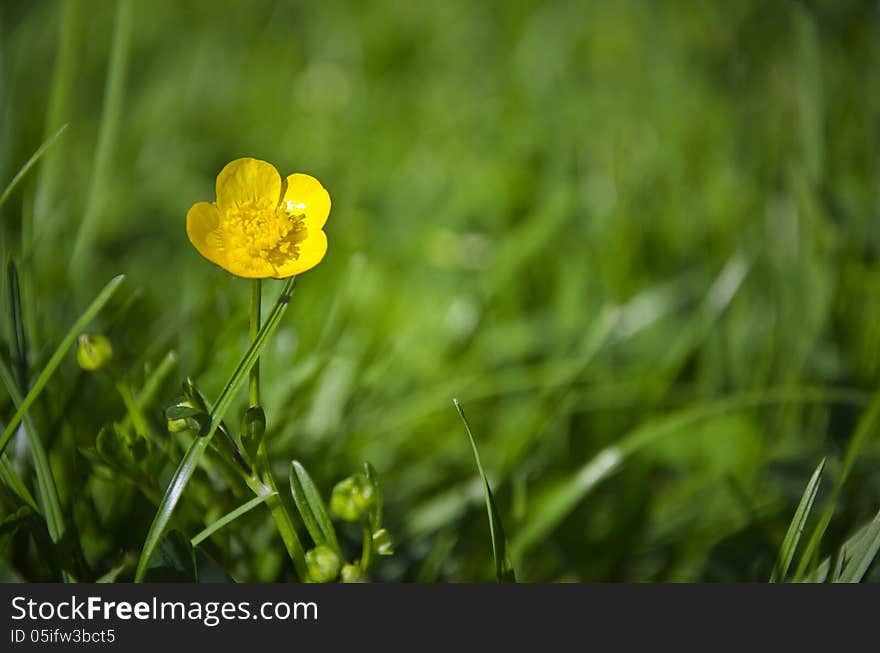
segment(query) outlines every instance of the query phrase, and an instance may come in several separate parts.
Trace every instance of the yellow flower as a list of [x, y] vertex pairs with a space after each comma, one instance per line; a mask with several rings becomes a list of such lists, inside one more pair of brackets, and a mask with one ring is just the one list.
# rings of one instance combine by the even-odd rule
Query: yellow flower
[[269, 278], [283, 279], [305, 272], [320, 263], [327, 251], [327, 238], [322, 229], [329, 215], [331, 204], [329, 194], [319, 181], [306, 174], [293, 174], [282, 180], [276, 168], [267, 162], [251, 158], [241, 158], [228, 163], [216, 178], [216, 202], [198, 202], [191, 207], [187, 215], [186, 226], [189, 239], [202, 256], [237, 276], [256, 279]]

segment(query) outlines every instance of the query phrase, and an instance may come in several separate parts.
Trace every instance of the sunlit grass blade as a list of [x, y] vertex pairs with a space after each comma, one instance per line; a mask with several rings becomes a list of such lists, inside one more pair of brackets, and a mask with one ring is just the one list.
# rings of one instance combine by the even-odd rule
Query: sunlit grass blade
[[778, 559], [770, 578], [770, 582], [781, 582], [785, 580], [787, 574], [816, 497], [827, 459], [823, 458], [818, 465], [806, 487], [781, 546]]
[[0, 197], [0, 208], [4, 205], [12, 193], [19, 184], [33, 167], [42, 157], [45, 153], [56, 141], [66, 129], [68, 125], [64, 124], [51, 136], [45, 140], [16, 174], [8, 184]]
[[264, 502], [272, 496], [276, 496], [274, 493], [257, 496], [230, 512], [218, 519], [195, 536], [190, 541], [192, 547], [196, 547], [203, 541], [208, 538], [216, 532], [229, 524]]
[[483, 486], [490, 530], [490, 534], [496, 573], [497, 582], [516, 582], [515, 573], [507, 552], [507, 543], [500, 515], [494, 500], [490, 485], [483, 469], [474, 437], [461, 405], [457, 398], [453, 398], [453, 403], [464, 424], [473, 452], [476, 464]]
[[833, 516], [839, 496], [856, 460], [868, 438], [876, 433], [880, 424], [880, 391], [878, 391], [860, 418], [854, 433], [847, 446], [841, 468], [836, 478], [830, 500], [821, 515], [814, 529], [800, 558], [794, 574], [794, 579], [798, 580], [804, 577], [810, 568], [816, 564], [821, 543]]
[[111, 280], [70, 329], [57, 348], [27, 394], [19, 405], [17, 410], [0, 437], [0, 454], [4, 450], [26, 412], [41, 392], [58, 367], [78, 336], [111, 298], [124, 279], [125, 275], [119, 275]]
[[160, 542], [180, 498], [226, 412], [229, 408], [236, 393], [243, 383], [259, 356], [269, 337], [277, 327], [288, 306], [295, 284], [295, 276], [286, 281], [277, 302], [250, 346], [225, 385], [212, 410], [203, 430], [189, 448], [167, 488], [150, 528], [139, 559], [135, 579], [136, 583], [143, 580], [149, 565], [150, 560]]
[[342, 552], [331, 520], [318, 490], [313, 481], [303, 466], [297, 461], [292, 461], [290, 466], [289, 479], [291, 491], [296, 506], [311, 537], [316, 545], [322, 545], [330, 547], [341, 556]]

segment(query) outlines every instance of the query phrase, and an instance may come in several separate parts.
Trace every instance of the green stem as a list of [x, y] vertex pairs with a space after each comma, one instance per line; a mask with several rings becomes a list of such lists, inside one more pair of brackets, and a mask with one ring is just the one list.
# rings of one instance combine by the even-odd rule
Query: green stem
[[265, 443], [259, 445], [254, 475], [247, 480], [248, 487], [259, 497], [265, 497], [265, 502], [271, 513], [290, 557], [294, 565], [298, 578], [302, 581], [307, 580], [307, 571], [304, 550], [297, 534], [289, 511], [280, 497], [270, 469]]
[[361, 562], [361, 569], [365, 575], [367, 574], [372, 563], [372, 553], [373, 549], [372, 540], [372, 531], [367, 522], [363, 523], [363, 544]]
[[[261, 279], [256, 279], [252, 281], [250, 321], [250, 337], [252, 343], [255, 340], [260, 327], [261, 311]], [[250, 372], [249, 397], [249, 405], [252, 407], [260, 405], [260, 394], [259, 379], [260, 371], [259, 360], [258, 358]]]
[[[302, 581], [307, 577], [303, 547], [296, 533], [290, 513], [279, 495], [272, 475], [265, 443], [261, 442], [258, 448], [254, 475], [247, 482], [252, 491], [259, 497], [263, 498], [272, 515], [290, 557], [294, 564], [297, 574]], [[261, 279], [254, 279], [251, 286], [250, 331], [250, 336], [252, 343], [260, 329], [261, 309]], [[257, 359], [250, 371], [249, 396], [249, 406], [254, 407], [260, 405], [259, 359]]]

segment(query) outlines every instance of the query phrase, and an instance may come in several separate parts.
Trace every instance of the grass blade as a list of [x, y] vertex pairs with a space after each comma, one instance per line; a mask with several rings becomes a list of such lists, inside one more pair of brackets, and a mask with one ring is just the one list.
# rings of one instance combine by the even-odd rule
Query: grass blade
[[4, 205], [13, 191], [33, 167], [42, 157], [45, 153], [56, 141], [66, 129], [68, 125], [64, 124], [51, 136], [43, 142], [7, 185], [0, 198], [0, 208]]
[[274, 493], [257, 496], [230, 512], [218, 519], [195, 536], [190, 541], [191, 545], [194, 549], [203, 541], [219, 530], [264, 502], [269, 498], [277, 495]]
[[880, 391], [878, 391], [860, 418], [855, 431], [847, 446], [844, 456], [842, 467], [836, 479], [830, 500], [813, 531], [796, 568], [794, 579], [798, 580], [805, 577], [807, 571], [817, 560], [820, 545], [834, 514], [836, 503], [855, 462], [868, 438], [876, 433], [880, 424]]
[[5, 454], [0, 457], [0, 479], [6, 486], [38, 515], [43, 517], [42, 512], [38, 506], [34, 498], [6, 455]]
[[482, 467], [476, 443], [468, 421], [458, 400], [454, 398], [453, 403], [464, 424], [473, 452], [477, 468], [483, 485], [489, 522], [491, 540], [497, 578], [498, 582], [516, 582], [515, 573], [507, 552], [507, 544], [500, 515], [494, 500], [489, 482]]
[[341, 556], [342, 552], [331, 520], [318, 490], [313, 481], [303, 466], [297, 461], [292, 461], [289, 474], [290, 486], [294, 501], [306, 527], [315, 544], [327, 546], [331, 548]]
[[806, 487], [800, 502], [783, 541], [775, 568], [770, 577], [770, 582], [781, 582], [785, 580], [787, 574], [817, 494], [827, 459], [823, 458], [818, 465]]
[[56, 370], [78, 336], [111, 298], [124, 279], [125, 275], [119, 275], [111, 280], [70, 329], [57, 348], [27, 394], [23, 399], [13, 417], [7, 425], [0, 439], [0, 454], [4, 450], [25, 414]]
[[845, 541], [834, 555], [824, 560], [803, 582], [857, 583], [861, 581], [880, 550], [880, 512], [872, 520], [862, 527], [853, 535]]
[[183, 458], [166, 490], [148, 533], [139, 559], [135, 579], [136, 583], [143, 581], [153, 554], [158, 546], [180, 498], [234, 397], [258, 358], [269, 337], [277, 327], [288, 306], [295, 284], [295, 276], [287, 280], [273, 309], [245, 354], [230, 377], [217, 400], [202, 431], [192, 444]]
[[835, 582], [846, 583], [860, 583], [880, 549], [880, 521], [875, 519], [857, 532], [846, 544], [841, 554], [843, 562], [843, 567]]

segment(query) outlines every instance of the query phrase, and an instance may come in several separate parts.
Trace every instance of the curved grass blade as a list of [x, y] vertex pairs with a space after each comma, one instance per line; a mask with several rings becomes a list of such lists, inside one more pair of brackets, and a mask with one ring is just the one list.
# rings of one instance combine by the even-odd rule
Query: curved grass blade
[[167, 488], [150, 528], [139, 559], [135, 579], [136, 583], [143, 581], [153, 554], [159, 544], [181, 496], [226, 412], [232, 403], [235, 394], [242, 384], [258, 358], [269, 337], [277, 327], [288, 306], [295, 284], [295, 277], [291, 277], [285, 284], [273, 309], [245, 354], [228, 380], [201, 431], [187, 451]]
[[221, 517], [191, 539], [190, 543], [193, 548], [197, 547], [200, 543], [212, 535], [219, 530], [245, 514], [271, 497], [277, 495], [274, 493], [257, 496], [232, 511]]
[[497, 578], [498, 582], [516, 582], [515, 573], [507, 552], [507, 544], [500, 515], [494, 500], [489, 482], [482, 467], [476, 443], [469, 424], [458, 399], [454, 398], [453, 403], [464, 424], [473, 452], [477, 468], [483, 485], [489, 522], [491, 540]]
[[67, 128], [69, 124], [64, 124], [51, 136], [43, 142], [40, 146], [16, 174], [9, 183], [0, 197], [0, 208], [4, 205], [13, 191], [21, 181], [46, 152], [55, 142]]
[[826, 462], [824, 457], [818, 465], [806, 487], [800, 502], [783, 541], [776, 564], [770, 578], [771, 583], [784, 582], [817, 494]]
[[327, 546], [331, 548], [341, 556], [342, 552], [331, 520], [318, 490], [313, 481], [303, 466], [297, 461], [292, 461], [289, 474], [290, 486], [294, 501], [306, 527], [315, 544]]
[[0, 439], [0, 453], [2, 453], [27, 411], [58, 367], [78, 336], [111, 298], [124, 279], [125, 275], [119, 275], [111, 280], [70, 329], [57, 348], [27, 394], [23, 399], [13, 417], [7, 425]]

